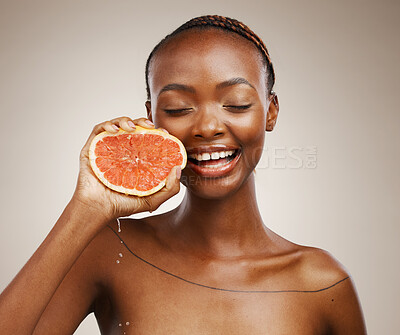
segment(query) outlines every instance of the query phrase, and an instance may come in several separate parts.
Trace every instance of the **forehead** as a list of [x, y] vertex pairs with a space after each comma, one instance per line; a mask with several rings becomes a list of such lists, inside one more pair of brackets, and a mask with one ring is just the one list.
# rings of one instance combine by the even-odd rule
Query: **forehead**
[[261, 90], [265, 89], [265, 68], [261, 53], [252, 42], [234, 33], [223, 31], [219, 29], [208, 29], [204, 30], [194, 29], [190, 29], [173, 37], [157, 51], [152, 60], [149, 67], [149, 79], [150, 91], [155, 92], [166, 84], [174, 82], [191, 85], [221, 82], [232, 78], [241, 77], [246, 79]]

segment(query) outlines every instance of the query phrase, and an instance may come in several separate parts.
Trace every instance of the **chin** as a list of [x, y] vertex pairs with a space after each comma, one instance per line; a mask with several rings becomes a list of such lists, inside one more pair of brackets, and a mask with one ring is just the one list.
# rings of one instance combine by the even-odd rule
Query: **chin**
[[183, 173], [181, 180], [182, 184], [187, 188], [188, 192], [192, 193], [194, 196], [205, 199], [216, 200], [221, 200], [225, 198], [229, 197], [236, 193], [247, 180], [249, 178], [241, 178], [239, 174], [217, 178], [208, 178], [200, 177], [194, 174], [189, 174]]

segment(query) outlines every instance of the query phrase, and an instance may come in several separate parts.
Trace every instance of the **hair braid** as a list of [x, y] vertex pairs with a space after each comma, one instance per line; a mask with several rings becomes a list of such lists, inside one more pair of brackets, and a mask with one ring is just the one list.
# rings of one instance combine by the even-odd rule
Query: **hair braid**
[[268, 93], [271, 93], [273, 87], [275, 82], [275, 75], [274, 70], [269, 53], [264, 43], [251, 29], [241, 22], [235, 19], [216, 15], [208, 15], [193, 18], [180, 26], [174, 31], [168, 35], [156, 45], [150, 54], [147, 60], [145, 74], [147, 95], [147, 99], [150, 100], [150, 91], [148, 78], [149, 74], [149, 67], [151, 59], [162, 46], [173, 37], [184, 31], [194, 28], [204, 29], [211, 28], [221, 29], [235, 33], [245, 38], [254, 44], [260, 51], [267, 69], [267, 85]]

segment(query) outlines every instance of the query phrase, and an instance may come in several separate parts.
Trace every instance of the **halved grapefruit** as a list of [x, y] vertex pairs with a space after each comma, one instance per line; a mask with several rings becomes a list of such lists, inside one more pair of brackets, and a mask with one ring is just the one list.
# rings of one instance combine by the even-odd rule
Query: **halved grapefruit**
[[89, 154], [90, 164], [95, 174], [103, 184], [115, 191], [127, 194], [139, 196], [146, 196], [154, 193], [161, 189], [165, 184], [167, 176], [174, 166], [180, 165], [182, 169], [185, 167], [187, 160], [186, 150], [182, 143], [175, 137], [163, 131], [156, 129], [149, 129], [137, 126], [135, 132], [127, 132], [121, 129], [116, 133], [103, 132], [97, 135], [92, 141], [89, 150]]

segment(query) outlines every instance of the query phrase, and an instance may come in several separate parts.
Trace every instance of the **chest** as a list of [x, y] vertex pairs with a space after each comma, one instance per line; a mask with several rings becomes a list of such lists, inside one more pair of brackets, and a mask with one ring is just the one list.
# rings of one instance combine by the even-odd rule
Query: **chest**
[[169, 334], [200, 334], [204, 335], [213, 334], [268, 334], [272, 335], [295, 334], [326, 334], [326, 328], [319, 308], [317, 294], [285, 292], [278, 293], [270, 292], [243, 292], [253, 289], [238, 284], [237, 280], [230, 280], [230, 276], [214, 278], [209, 275], [204, 277], [197, 276], [193, 273], [179, 273], [178, 269], [174, 269], [174, 273], [137, 259], [134, 266], [124, 268], [122, 260], [107, 286], [107, 294], [110, 307], [107, 318], [100, 319], [99, 323], [108, 323], [102, 328], [107, 328], [109, 334], [142, 334], [146, 335]]

